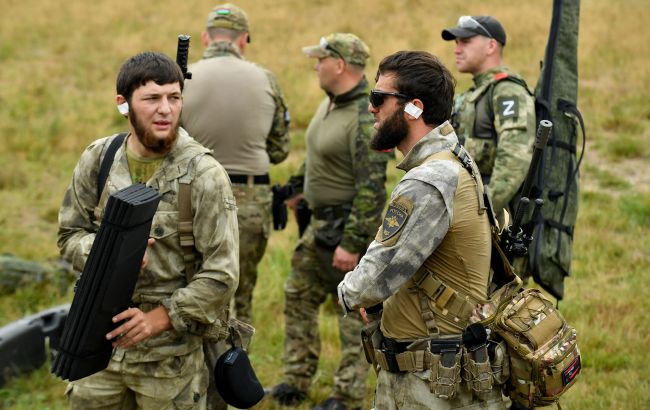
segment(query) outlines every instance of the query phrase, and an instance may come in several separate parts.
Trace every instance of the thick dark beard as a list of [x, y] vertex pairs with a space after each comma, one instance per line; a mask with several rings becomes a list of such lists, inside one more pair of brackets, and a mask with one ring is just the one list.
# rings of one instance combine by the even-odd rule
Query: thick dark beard
[[129, 113], [129, 120], [134, 129], [136, 136], [141, 144], [153, 153], [160, 154], [164, 154], [168, 153], [178, 137], [179, 122], [170, 131], [169, 135], [165, 139], [161, 140], [157, 139], [147, 128], [144, 124], [140, 123], [139, 119], [133, 109]]
[[382, 151], [390, 150], [396, 147], [405, 139], [408, 134], [408, 124], [404, 118], [403, 111], [402, 109], [398, 108], [389, 118], [384, 121], [377, 131], [370, 143], [371, 148], [375, 150]]

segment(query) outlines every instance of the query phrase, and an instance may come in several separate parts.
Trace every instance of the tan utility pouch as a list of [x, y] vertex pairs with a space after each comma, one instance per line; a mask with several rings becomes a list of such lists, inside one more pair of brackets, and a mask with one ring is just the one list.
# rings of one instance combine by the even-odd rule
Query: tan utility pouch
[[492, 369], [488, 354], [487, 344], [485, 344], [473, 351], [470, 350], [463, 346], [463, 365], [462, 370], [463, 378], [471, 389], [477, 394], [486, 393], [492, 390], [493, 384], [493, 380]]
[[372, 364], [375, 369], [377, 368], [377, 360], [375, 356], [375, 345], [373, 342], [373, 336], [378, 332], [380, 324], [380, 320], [377, 320], [370, 323], [362, 328], [361, 333], [362, 344], [364, 351], [365, 357], [368, 363]]
[[455, 397], [459, 390], [461, 381], [462, 354], [463, 354], [460, 344], [460, 339], [456, 340], [431, 340], [431, 351], [426, 353], [431, 354], [431, 371], [432, 371], [430, 388], [432, 393], [441, 398], [448, 399]]

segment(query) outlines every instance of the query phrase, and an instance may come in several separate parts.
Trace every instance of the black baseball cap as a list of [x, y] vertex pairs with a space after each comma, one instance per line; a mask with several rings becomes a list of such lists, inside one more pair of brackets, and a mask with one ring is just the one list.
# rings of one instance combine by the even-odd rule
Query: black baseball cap
[[506, 43], [506, 34], [504, 29], [500, 22], [493, 17], [489, 16], [462, 16], [458, 19], [457, 26], [443, 30], [441, 34], [443, 39], [449, 41], [458, 38], [468, 38], [476, 35], [480, 35], [494, 39], [504, 47]]

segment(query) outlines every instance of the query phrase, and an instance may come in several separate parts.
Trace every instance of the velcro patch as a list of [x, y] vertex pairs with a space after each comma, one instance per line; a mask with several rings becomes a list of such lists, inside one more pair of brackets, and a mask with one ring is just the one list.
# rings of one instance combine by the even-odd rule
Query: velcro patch
[[399, 233], [406, 222], [413, 209], [413, 202], [404, 197], [397, 197], [390, 203], [386, 212], [381, 226], [377, 234], [376, 240], [387, 246], [391, 246], [395, 244], [399, 238]]
[[517, 118], [519, 111], [519, 102], [517, 96], [502, 96], [497, 99], [497, 104], [499, 116], [502, 121], [509, 118]]

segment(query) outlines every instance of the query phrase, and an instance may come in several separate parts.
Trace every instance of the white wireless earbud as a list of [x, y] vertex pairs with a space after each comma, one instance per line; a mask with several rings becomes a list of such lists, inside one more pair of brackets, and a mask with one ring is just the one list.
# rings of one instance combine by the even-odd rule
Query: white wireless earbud
[[410, 103], [407, 103], [404, 109], [405, 112], [412, 116], [416, 119], [419, 118], [423, 111], [422, 109], [413, 104], [414, 103], [408, 102]]
[[117, 110], [123, 115], [127, 115], [129, 111], [129, 106], [128, 102], [125, 102], [117, 105]]

